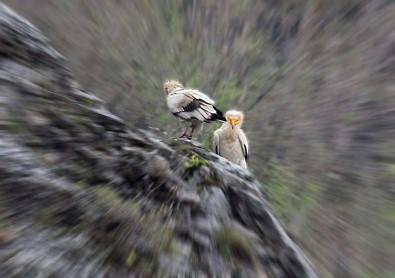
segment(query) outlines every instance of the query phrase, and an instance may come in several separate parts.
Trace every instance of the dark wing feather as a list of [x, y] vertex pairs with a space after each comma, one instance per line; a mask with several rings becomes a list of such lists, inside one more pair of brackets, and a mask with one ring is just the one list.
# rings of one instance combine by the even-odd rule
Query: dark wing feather
[[248, 159], [248, 153], [246, 145], [242, 145], [244, 146], [244, 151], [245, 155], [244, 155], [246, 162]]
[[242, 148], [245, 160], [247, 161], [249, 154], [249, 148], [248, 141], [243, 131], [244, 130], [240, 130], [240, 132], [239, 137], [238, 137], [241, 148]]
[[189, 104], [183, 107], [182, 108], [184, 112], [190, 112], [196, 110], [199, 106], [199, 101], [195, 99], [193, 99]]

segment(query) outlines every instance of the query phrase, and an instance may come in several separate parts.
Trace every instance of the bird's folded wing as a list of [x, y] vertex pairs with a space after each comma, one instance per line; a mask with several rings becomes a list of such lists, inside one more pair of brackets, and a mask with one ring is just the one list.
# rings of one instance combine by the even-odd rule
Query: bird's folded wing
[[169, 94], [167, 98], [167, 103], [169, 108], [171, 112], [184, 119], [197, 119], [203, 122], [210, 120], [212, 116], [212, 114], [216, 114], [216, 111], [213, 106], [214, 102], [208, 97], [196, 90], [179, 90]]
[[220, 144], [219, 135], [219, 131], [218, 130], [214, 132], [213, 139], [213, 149], [216, 154], [220, 155]]
[[249, 146], [248, 141], [243, 131], [244, 130], [240, 130], [239, 137], [239, 141], [241, 145], [245, 159], [247, 160], [249, 155]]
[[215, 104], [214, 100], [213, 100], [203, 93], [197, 90], [184, 90], [186, 95], [188, 95], [188, 96], [202, 101], [208, 104], [214, 105]]

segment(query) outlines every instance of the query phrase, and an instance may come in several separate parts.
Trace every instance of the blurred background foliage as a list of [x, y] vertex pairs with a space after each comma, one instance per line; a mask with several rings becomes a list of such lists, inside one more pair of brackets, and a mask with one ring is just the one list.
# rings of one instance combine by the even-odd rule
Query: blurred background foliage
[[[242, 109], [246, 114], [244, 128], [251, 142], [250, 168], [262, 182], [264, 191], [275, 210], [315, 265], [320, 277], [395, 277], [395, 108], [395, 9], [393, 1], [348, 0], [250, 1], [228, 0], [204, 1], [80, 0], [9, 0], [4, 2], [39, 27], [50, 40], [52, 45], [65, 56], [83, 88], [96, 94], [105, 100], [112, 111], [128, 121], [133, 127], [149, 129], [163, 139], [178, 136], [183, 125], [167, 111], [162, 85], [163, 79], [176, 78], [189, 87], [197, 88], [212, 96], [223, 111], [233, 108]], [[207, 126], [197, 138], [207, 147], [211, 147], [211, 133], [221, 125], [216, 123]]]

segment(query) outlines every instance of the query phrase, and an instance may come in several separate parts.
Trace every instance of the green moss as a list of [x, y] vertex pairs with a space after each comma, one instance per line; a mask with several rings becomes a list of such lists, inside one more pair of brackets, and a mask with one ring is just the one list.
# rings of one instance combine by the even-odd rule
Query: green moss
[[196, 169], [202, 167], [200, 166], [205, 166], [209, 164], [210, 163], [206, 160], [199, 157], [198, 155], [194, 154], [193, 154], [189, 160], [184, 163], [185, 168], [190, 169]]
[[154, 274], [156, 270], [157, 261], [153, 258], [149, 257], [141, 256], [138, 255], [135, 250], [131, 250], [127, 257], [126, 258], [125, 263], [126, 267], [131, 268], [132, 268], [138, 272], [142, 275], [148, 275], [150, 276]]
[[126, 266], [131, 267], [135, 261], [137, 256], [136, 252], [133, 250], [132, 250], [127, 257], [125, 262]]

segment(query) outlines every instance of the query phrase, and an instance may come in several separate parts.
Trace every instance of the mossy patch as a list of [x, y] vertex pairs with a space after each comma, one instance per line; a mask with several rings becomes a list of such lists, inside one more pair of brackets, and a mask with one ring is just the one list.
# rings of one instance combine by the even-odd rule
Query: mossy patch
[[126, 258], [124, 263], [127, 268], [133, 269], [137, 272], [142, 275], [147, 275], [151, 276], [152, 275], [156, 272], [157, 265], [157, 261], [153, 258], [140, 255], [134, 250], [131, 250]]
[[207, 166], [209, 163], [207, 160], [203, 159], [197, 155], [195, 154], [193, 154], [189, 160], [184, 163], [185, 168], [190, 169], [195, 169], [199, 168], [203, 166]]
[[133, 250], [132, 249], [126, 259], [126, 263], [125, 261], [126, 266], [131, 267], [135, 261], [137, 256], [137, 253]]

